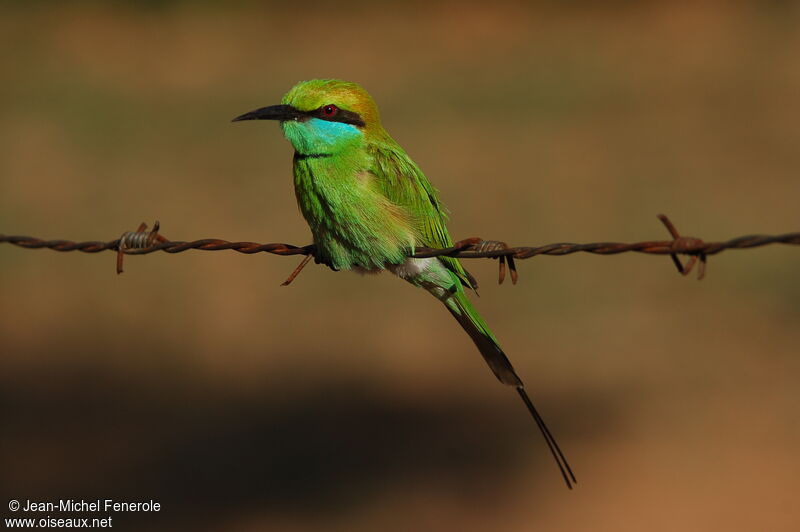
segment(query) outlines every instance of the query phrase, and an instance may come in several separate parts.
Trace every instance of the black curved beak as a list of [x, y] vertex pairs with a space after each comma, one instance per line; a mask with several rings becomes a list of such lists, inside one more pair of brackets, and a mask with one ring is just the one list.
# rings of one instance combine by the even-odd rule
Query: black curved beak
[[241, 115], [233, 119], [232, 122], [251, 120], [277, 120], [281, 121], [292, 120], [297, 120], [301, 118], [305, 118], [305, 114], [301, 112], [289, 105], [274, 105], [272, 106], [264, 107]]

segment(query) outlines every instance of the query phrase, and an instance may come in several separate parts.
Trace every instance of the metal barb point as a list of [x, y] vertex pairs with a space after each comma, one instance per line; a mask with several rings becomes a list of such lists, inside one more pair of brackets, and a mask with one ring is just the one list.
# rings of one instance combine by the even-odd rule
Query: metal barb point
[[[670, 253], [670, 256], [678, 271], [682, 275], [687, 276], [700, 258], [700, 265], [698, 268], [698, 280], [704, 279], [707, 261], [707, 257], [703, 250], [690, 255], [689, 259], [685, 265], [682, 264], [676, 253]], [[672, 247], [677, 248], [695, 247], [700, 248], [706, 244], [700, 239], [681, 236], [677, 229], [667, 216], [659, 213], [658, 218], [665, 226], [673, 238]]]
[[476, 251], [480, 245], [485, 242], [484, 240], [479, 237], [471, 237], [466, 239], [460, 240], [456, 242], [451, 246], [454, 251], [463, 251], [473, 247]]
[[[518, 273], [514, 261], [513, 254], [496, 256], [491, 258], [499, 259], [499, 271], [498, 284], [503, 284], [506, 274], [506, 262], [510, 272], [512, 284], [516, 284], [518, 279]], [[502, 250], [508, 250], [509, 246], [505, 242], [490, 240], [481, 240], [474, 245], [474, 251], [478, 253], [484, 253]]]
[[287, 286], [292, 283], [292, 282], [304, 268], [311, 259], [312, 255], [308, 253], [302, 260], [285, 281], [280, 286]]
[[146, 249], [151, 247], [157, 242], [161, 243], [169, 241], [165, 237], [159, 234], [160, 222], [156, 220], [152, 229], [146, 233], [147, 225], [144, 221], [140, 224], [136, 231], [128, 231], [123, 233], [118, 241], [117, 250], [116, 268], [117, 274], [123, 273], [123, 260], [127, 250], [136, 249]]

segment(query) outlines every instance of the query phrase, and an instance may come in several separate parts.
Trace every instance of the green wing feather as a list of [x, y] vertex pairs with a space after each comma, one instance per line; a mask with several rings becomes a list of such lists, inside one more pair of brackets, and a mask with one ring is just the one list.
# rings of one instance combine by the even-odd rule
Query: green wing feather
[[[438, 192], [430, 183], [424, 174], [399, 145], [392, 141], [382, 143], [370, 142], [369, 147], [372, 163], [371, 173], [377, 177], [379, 185], [387, 198], [394, 203], [407, 209], [415, 219], [417, 229], [422, 239], [418, 245], [429, 247], [440, 248], [452, 246], [453, 242], [446, 228], [448, 218], [446, 210], [438, 198]], [[440, 261], [457, 276], [463, 285], [473, 289], [477, 289], [477, 284], [473, 276], [466, 271], [457, 259], [449, 257], [439, 257]]]

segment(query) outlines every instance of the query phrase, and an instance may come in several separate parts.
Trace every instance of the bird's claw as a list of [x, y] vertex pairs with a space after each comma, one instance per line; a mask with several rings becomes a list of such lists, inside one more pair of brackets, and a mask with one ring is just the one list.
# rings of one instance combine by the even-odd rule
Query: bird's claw
[[335, 268], [329, 258], [323, 257], [322, 257], [316, 253], [315, 252], [314, 257], [315, 264], [322, 264], [326, 266], [332, 270], [333, 272], [339, 271], [336, 267]]

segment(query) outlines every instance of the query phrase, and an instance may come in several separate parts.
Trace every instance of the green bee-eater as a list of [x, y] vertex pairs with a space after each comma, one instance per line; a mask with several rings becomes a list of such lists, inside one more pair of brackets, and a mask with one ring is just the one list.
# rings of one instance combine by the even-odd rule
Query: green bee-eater
[[469, 335], [498, 379], [517, 390], [539, 427], [569, 488], [575, 478], [565, 458], [528, 396], [521, 381], [490, 329], [471, 304], [464, 290], [476, 288], [474, 280], [457, 259], [445, 257], [420, 259], [407, 258], [408, 250], [418, 247], [447, 247], [453, 244], [446, 227], [447, 216], [437, 192], [419, 168], [381, 126], [377, 107], [370, 95], [358, 84], [337, 80], [313, 80], [298, 83], [283, 98], [281, 104], [262, 108], [239, 116], [233, 120], [277, 120], [295, 150], [293, 168], [296, 200], [311, 230], [318, 260], [337, 270], [351, 269], [363, 272], [389, 271], [416, 286], [423, 288], [439, 299]]

